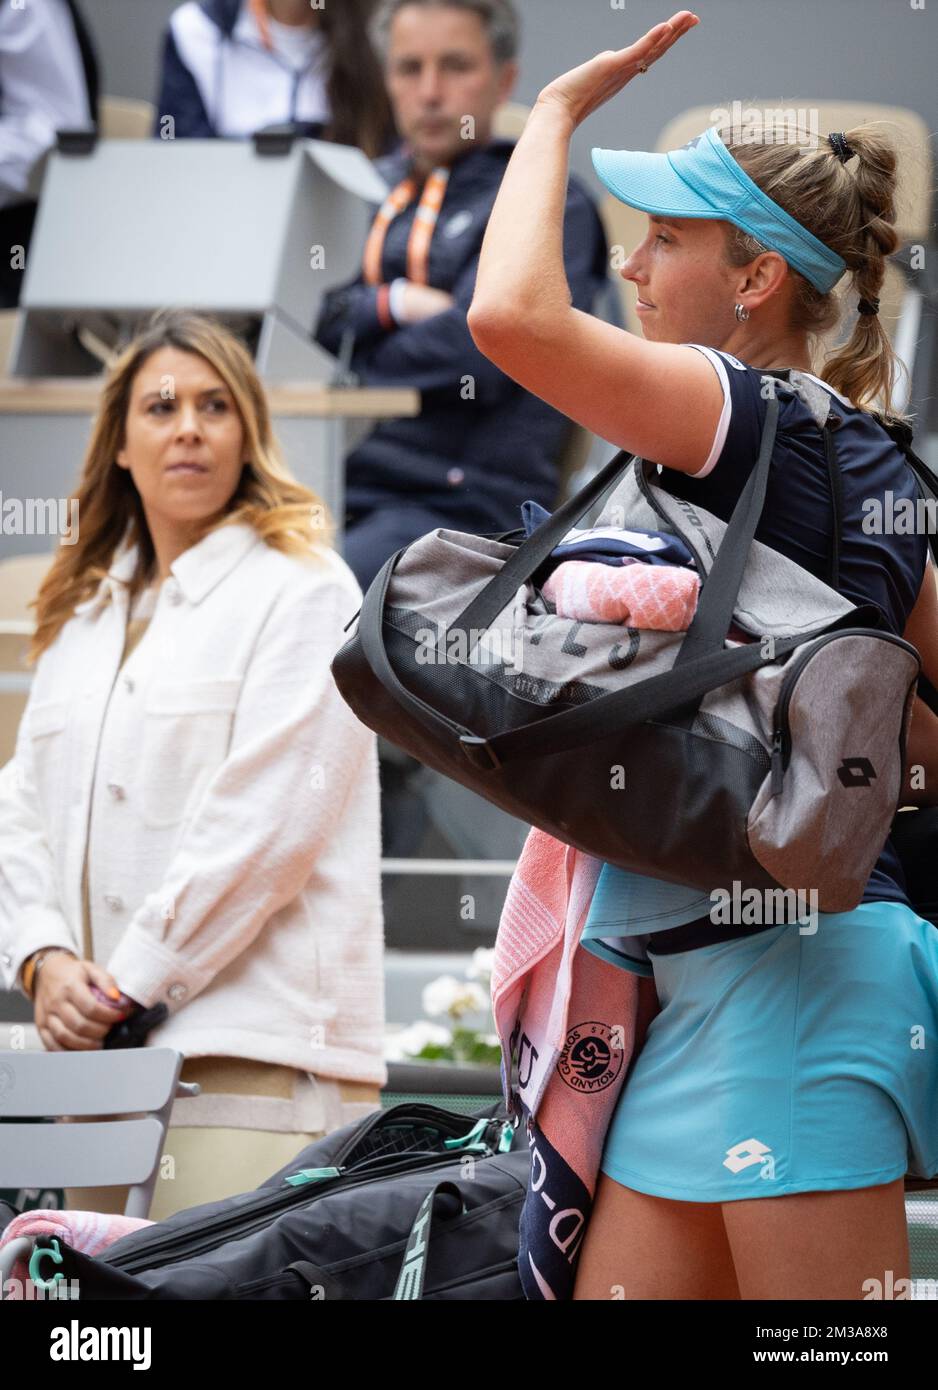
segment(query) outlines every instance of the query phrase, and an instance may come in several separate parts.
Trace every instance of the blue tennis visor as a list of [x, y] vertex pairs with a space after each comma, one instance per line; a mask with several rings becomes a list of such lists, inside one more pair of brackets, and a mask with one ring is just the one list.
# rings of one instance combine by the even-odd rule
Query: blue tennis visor
[[768, 197], [743, 170], [726, 147], [714, 125], [679, 149], [665, 153], [592, 149], [593, 168], [606, 187], [618, 200], [646, 212], [677, 218], [710, 218], [730, 221], [779, 254], [821, 292], [829, 292], [848, 269], [846, 262]]

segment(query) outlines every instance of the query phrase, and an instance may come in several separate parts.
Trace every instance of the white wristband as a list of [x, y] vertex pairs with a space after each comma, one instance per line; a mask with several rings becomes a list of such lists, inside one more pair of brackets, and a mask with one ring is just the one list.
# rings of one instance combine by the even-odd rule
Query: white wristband
[[398, 325], [405, 323], [403, 311], [403, 295], [408, 283], [406, 278], [398, 277], [390, 283], [388, 306], [390, 314]]

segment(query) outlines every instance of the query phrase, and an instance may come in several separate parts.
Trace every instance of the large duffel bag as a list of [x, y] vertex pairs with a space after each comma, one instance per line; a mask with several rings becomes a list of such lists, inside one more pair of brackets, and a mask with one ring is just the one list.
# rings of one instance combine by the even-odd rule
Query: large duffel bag
[[530, 1172], [529, 1148], [498, 1103], [473, 1115], [457, 1114], [429, 1104], [408, 1103], [384, 1109], [333, 1132], [300, 1151], [294, 1160], [253, 1191], [185, 1210], [114, 1242], [101, 1257], [91, 1258], [56, 1237], [38, 1237], [30, 1264], [35, 1281], [72, 1280], [79, 1300], [297, 1300], [524, 1299], [517, 1269], [519, 1219]]
[[[830, 585], [753, 537], [763, 508], [778, 418], [778, 399], [769, 398], [758, 458], [728, 524], [656, 486], [653, 464], [621, 453], [523, 543], [517, 531], [493, 539], [439, 528], [392, 555], [367, 590], [355, 632], [331, 662], [338, 689], [362, 722], [422, 762], [554, 837], [613, 865], [700, 889], [804, 891], [821, 912], [849, 911], [859, 903], [899, 802], [908, 729], [921, 663], [914, 647], [889, 631], [878, 607], [856, 606], [836, 591], [840, 480], [828, 394], [816, 386], [837, 518]], [[671, 530], [686, 543], [703, 578], [696, 614], [686, 634], [562, 619], [537, 590], [554, 548], [573, 525], [616, 483], [610, 503], [616, 528]]]

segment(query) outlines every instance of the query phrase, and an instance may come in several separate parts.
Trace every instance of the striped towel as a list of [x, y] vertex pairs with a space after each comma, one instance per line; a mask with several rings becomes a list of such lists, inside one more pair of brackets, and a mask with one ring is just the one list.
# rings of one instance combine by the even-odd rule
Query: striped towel
[[678, 565], [655, 565], [640, 563], [616, 567], [604, 563], [569, 560], [562, 563], [550, 574], [542, 589], [544, 596], [555, 606], [558, 616], [589, 622], [624, 623], [636, 628], [678, 632], [688, 629], [695, 614], [700, 586], [698, 573]]
[[589, 1218], [606, 1132], [632, 1055], [637, 1014], [638, 976], [577, 948], [603, 862], [561, 842], [535, 827], [530, 831], [510, 883], [498, 929], [492, 972], [492, 1007], [502, 1051], [502, 1084], [508, 1110], [524, 1122], [531, 1153], [531, 1177], [520, 1219], [519, 1276], [528, 1300], [569, 1300], [574, 1286], [576, 1261]]

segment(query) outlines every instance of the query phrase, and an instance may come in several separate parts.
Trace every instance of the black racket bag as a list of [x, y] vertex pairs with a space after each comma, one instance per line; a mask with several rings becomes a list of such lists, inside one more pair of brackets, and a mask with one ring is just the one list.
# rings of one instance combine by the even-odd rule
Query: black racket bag
[[524, 1299], [517, 1271], [519, 1217], [531, 1168], [527, 1142], [519, 1143], [501, 1104], [471, 1115], [457, 1114], [429, 1104], [407, 1103], [379, 1111], [329, 1134], [300, 1151], [294, 1160], [251, 1192], [194, 1207], [126, 1236], [94, 1259], [54, 1237], [37, 1238], [32, 1264], [37, 1282], [67, 1279], [80, 1300], [297, 1300]]

